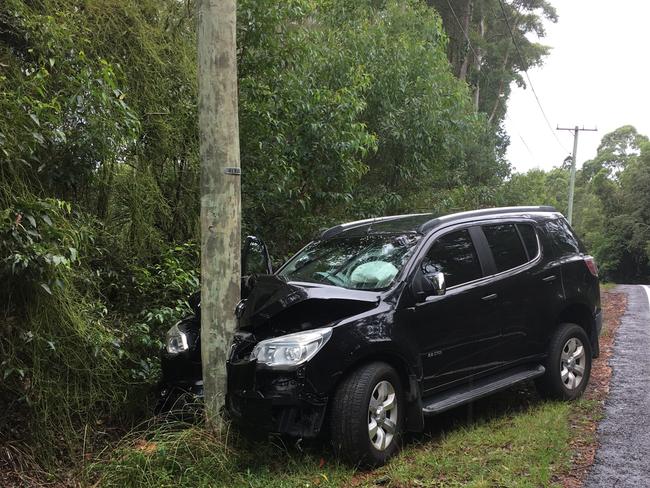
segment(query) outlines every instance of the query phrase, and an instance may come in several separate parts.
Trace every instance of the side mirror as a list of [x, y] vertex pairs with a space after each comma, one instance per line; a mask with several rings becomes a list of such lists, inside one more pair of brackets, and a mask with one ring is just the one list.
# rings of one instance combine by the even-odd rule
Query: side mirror
[[255, 274], [272, 274], [271, 259], [267, 248], [264, 242], [256, 236], [248, 236], [245, 240], [242, 253], [242, 276], [249, 276]]
[[419, 270], [416, 274], [412, 284], [413, 290], [418, 299], [423, 300], [431, 296], [440, 296], [446, 294], [446, 286], [444, 273], [434, 270], [425, 268]]
[[425, 278], [431, 282], [433, 291], [437, 295], [444, 295], [446, 292], [446, 286], [444, 273], [440, 272], [437, 272], [431, 275], [425, 275]]

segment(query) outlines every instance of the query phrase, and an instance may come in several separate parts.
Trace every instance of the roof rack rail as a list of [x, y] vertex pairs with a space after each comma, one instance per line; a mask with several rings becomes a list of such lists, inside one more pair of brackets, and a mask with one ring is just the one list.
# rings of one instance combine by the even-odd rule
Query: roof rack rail
[[547, 212], [557, 213], [558, 211], [552, 206], [512, 206], [510, 207], [503, 207], [489, 208], [453, 213], [437, 217], [420, 225], [418, 229], [419, 232], [424, 233], [441, 223], [451, 219], [456, 219], [478, 217], [489, 215], [496, 215], [514, 213], [523, 213], [528, 212], [532, 213]]
[[331, 238], [346, 230], [372, 223], [382, 222], [420, 215], [428, 215], [425, 213], [416, 213], [414, 214], [394, 215], [392, 216], [378, 217], [360, 220], [341, 224], [324, 230], [318, 235], [318, 239], [323, 240]]

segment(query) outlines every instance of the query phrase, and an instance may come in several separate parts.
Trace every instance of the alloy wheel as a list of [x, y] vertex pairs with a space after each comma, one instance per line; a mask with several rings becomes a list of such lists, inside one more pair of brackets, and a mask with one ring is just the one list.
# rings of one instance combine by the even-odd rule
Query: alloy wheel
[[368, 409], [368, 432], [370, 440], [374, 447], [379, 451], [383, 451], [389, 447], [393, 441], [398, 423], [398, 407], [395, 389], [389, 381], [382, 380], [374, 388], [370, 398]]
[[561, 379], [565, 387], [569, 390], [573, 390], [579, 387], [583, 380], [585, 371], [585, 361], [586, 363], [585, 349], [580, 339], [572, 336], [565, 344], [562, 350], [560, 361], [560, 371]]

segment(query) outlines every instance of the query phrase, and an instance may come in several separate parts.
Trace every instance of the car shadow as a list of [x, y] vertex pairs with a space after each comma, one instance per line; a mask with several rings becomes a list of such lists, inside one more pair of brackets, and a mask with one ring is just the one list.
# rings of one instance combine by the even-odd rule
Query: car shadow
[[434, 416], [425, 417], [425, 427], [422, 433], [414, 434], [410, 436], [420, 440], [422, 436], [436, 438], [449, 431], [462, 427], [467, 427], [475, 424], [482, 423], [494, 418], [525, 412], [542, 401], [531, 380], [514, 386], [501, 392], [483, 398], [476, 401], [450, 410]]
[[[240, 470], [251, 472], [281, 472], [287, 470], [301, 470], [310, 465], [321, 465], [326, 462], [330, 465], [339, 463], [326, 433], [328, 429], [323, 429], [323, 434], [314, 439], [297, 439], [276, 435], [264, 435], [254, 439], [238, 430], [234, 424], [228, 426], [230, 440], [229, 444], [238, 454]], [[534, 387], [534, 383], [530, 381], [519, 384], [503, 391], [432, 417], [425, 417], [425, 425], [422, 432], [406, 434], [403, 438], [403, 447], [422, 445], [438, 442], [445, 435], [458, 429], [470, 428], [474, 425], [480, 425], [491, 420], [524, 413], [542, 402]], [[181, 429], [202, 423], [201, 406], [195, 404], [196, 409], [178, 411], [157, 417], [158, 422], [167, 422]]]
[[[446, 434], [455, 430], [481, 424], [493, 419], [524, 413], [539, 404], [543, 401], [537, 392], [532, 381], [528, 381], [514, 386], [506, 390], [486, 397], [469, 404], [461, 406], [435, 416], [425, 417], [425, 425], [422, 432], [408, 433], [403, 437], [403, 447], [437, 441]], [[281, 436], [272, 436], [264, 440], [250, 441], [262, 448], [270, 444], [275, 448], [284, 451], [286, 455], [295, 460], [305, 455], [315, 459], [334, 459], [335, 455], [327, 435], [322, 435], [314, 439], [297, 440]]]

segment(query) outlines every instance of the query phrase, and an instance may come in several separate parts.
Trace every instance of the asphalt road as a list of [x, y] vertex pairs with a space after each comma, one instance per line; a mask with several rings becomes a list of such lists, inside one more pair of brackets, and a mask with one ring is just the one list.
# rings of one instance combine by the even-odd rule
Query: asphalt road
[[605, 405], [605, 417], [599, 425], [599, 434], [600, 446], [593, 466], [588, 475], [584, 487], [589, 488], [597, 488], [650, 487], [650, 291], [649, 287], [621, 285], [615, 290], [625, 292], [628, 297], [627, 309], [622, 319], [614, 344], [614, 350], [610, 360], [613, 372], [610, 384], [610, 393]]

